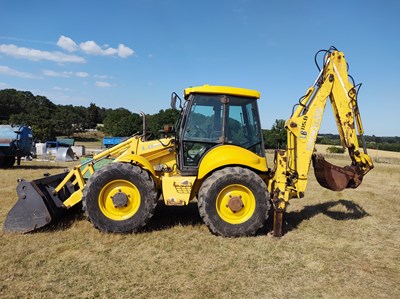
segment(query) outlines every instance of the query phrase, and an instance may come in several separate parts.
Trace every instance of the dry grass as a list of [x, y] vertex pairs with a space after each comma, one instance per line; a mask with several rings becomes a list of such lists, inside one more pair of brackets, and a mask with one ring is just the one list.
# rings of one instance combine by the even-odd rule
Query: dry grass
[[[229, 239], [213, 236], [201, 222], [195, 205], [179, 208], [159, 207], [155, 216], [146, 231], [132, 235], [101, 234], [78, 213], [66, 218], [63, 222], [46, 230], [24, 235], [0, 234], [0, 298], [63, 298], [68, 297], [91, 298], [308, 298], [400, 298], [400, 210], [397, 198], [400, 184], [400, 165], [378, 164], [359, 188], [336, 193], [324, 189], [312, 178], [305, 198], [292, 200], [286, 218], [288, 231], [282, 239], [275, 239], [263, 234], [249, 238]], [[15, 200], [16, 178], [21, 177], [28, 179], [36, 178], [46, 171], [60, 172], [65, 164], [49, 164], [54, 168], [49, 170], [46, 165], [36, 162], [34, 169], [28, 164], [8, 170], [0, 170], [0, 218], [2, 222]]]
[[[368, 149], [368, 153], [375, 163], [399, 164], [400, 164], [400, 152], [384, 151], [372, 149]], [[342, 157], [346, 159], [347, 162], [348, 158], [347, 152], [344, 154], [327, 154], [327, 153], [326, 149], [332, 145], [325, 145], [317, 144], [316, 147], [317, 151], [321, 153], [326, 156], [333, 156], [340, 159], [340, 157]]]

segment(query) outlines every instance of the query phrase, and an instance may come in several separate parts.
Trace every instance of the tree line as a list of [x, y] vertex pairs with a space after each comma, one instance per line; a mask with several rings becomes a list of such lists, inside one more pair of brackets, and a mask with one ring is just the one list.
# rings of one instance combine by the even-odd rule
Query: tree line
[[[14, 89], [0, 90], [0, 124], [20, 124], [31, 125], [36, 141], [54, 140], [58, 136], [71, 136], [77, 132], [83, 132], [92, 129], [102, 130], [107, 135], [125, 137], [142, 131], [142, 120], [141, 116], [124, 108], [112, 109], [99, 107], [94, 103], [90, 103], [89, 107], [68, 105], [56, 105], [44, 96], [34, 95], [28, 91], [18, 91]], [[151, 115], [146, 115], [147, 129], [148, 133], [154, 137], [160, 137], [159, 131], [166, 125], [174, 126], [179, 116], [179, 110], [167, 109]], [[269, 149], [286, 148], [286, 139], [285, 120], [277, 119], [270, 129], [262, 129], [265, 148]], [[400, 152], [400, 137], [378, 137], [373, 135], [364, 137], [368, 148]], [[340, 145], [339, 135], [331, 134], [319, 134], [316, 143], [334, 145]], [[99, 123], [104, 125], [101, 127], [97, 127]]]
[[[141, 116], [124, 108], [112, 109], [99, 107], [94, 103], [90, 103], [89, 107], [68, 105], [56, 105], [44, 96], [34, 95], [28, 91], [20, 91], [13, 89], [0, 90], [0, 123], [5, 124], [18, 124], [31, 126], [36, 141], [40, 141], [55, 140], [57, 136], [71, 136], [75, 133], [82, 132], [93, 129], [98, 129], [102, 131], [107, 135], [126, 137], [142, 130], [142, 121]], [[173, 126], [178, 117], [179, 112], [171, 109], [161, 110], [155, 114], [146, 116], [148, 133], [155, 136], [159, 135], [159, 130], [165, 125], [169, 125]], [[103, 124], [103, 126], [98, 127], [98, 124]]]

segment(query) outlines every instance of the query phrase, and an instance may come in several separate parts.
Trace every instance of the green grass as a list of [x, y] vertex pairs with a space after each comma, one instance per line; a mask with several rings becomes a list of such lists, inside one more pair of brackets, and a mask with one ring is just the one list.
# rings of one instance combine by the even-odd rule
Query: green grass
[[[400, 165], [386, 164], [377, 164], [358, 189], [333, 192], [319, 186], [312, 174], [305, 198], [292, 200], [285, 218], [288, 231], [282, 238], [278, 239], [265, 235], [263, 231], [257, 237], [230, 239], [213, 236], [201, 221], [195, 203], [185, 207], [165, 207], [161, 205], [145, 231], [137, 234], [108, 234], [99, 232], [79, 213], [71, 214], [59, 223], [39, 232], [24, 235], [0, 233], [0, 298], [227, 298], [400, 298], [400, 211], [397, 194], [400, 188]], [[73, 165], [66, 163], [25, 163], [20, 167], [0, 171], [0, 218], [3, 222], [7, 212], [14, 205], [16, 180], [20, 177], [28, 179], [38, 178], [45, 172], [57, 173]]]

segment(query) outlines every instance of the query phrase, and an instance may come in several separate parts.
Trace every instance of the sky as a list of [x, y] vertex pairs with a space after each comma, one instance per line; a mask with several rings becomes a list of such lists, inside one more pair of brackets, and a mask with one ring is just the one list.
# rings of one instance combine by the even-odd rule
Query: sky
[[[46, 0], [40, 1], [0, 0], [0, 89], [13, 88], [45, 96], [56, 104], [89, 106], [93, 102], [99, 107], [114, 108], [123, 107], [135, 113], [143, 111], [149, 115], [170, 107], [170, 96], [173, 91], [182, 95], [184, 88], [203, 84], [234, 86], [258, 90], [261, 94], [259, 105], [262, 127], [269, 130], [276, 119], [287, 119], [291, 115], [292, 107], [313, 83], [319, 72], [313, 60], [316, 51], [334, 46], [345, 53], [350, 73], [357, 83], [363, 83], [359, 95], [359, 106], [366, 135], [400, 136], [400, 127], [395, 121], [400, 111], [400, 94], [397, 89], [400, 84], [400, 1], [394, 0], [297, 1], [293, 0], [272, 1], [268, 0], [156, 0], [106, 1]], [[327, 106], [320, 133], [337, 133], [331, 109]]]

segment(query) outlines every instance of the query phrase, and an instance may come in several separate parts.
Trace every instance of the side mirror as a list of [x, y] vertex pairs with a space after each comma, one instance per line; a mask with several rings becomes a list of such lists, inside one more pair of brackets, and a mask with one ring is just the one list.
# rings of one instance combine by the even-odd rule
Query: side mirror
[[176, 103], [176, 102], [178, 98], [180, 102], [179, 107], [182, 108], [181, 105], [182, 102], [179, 96], [174, 92], [171, 95], [171, 108], [175, 110], [177, 110]]

